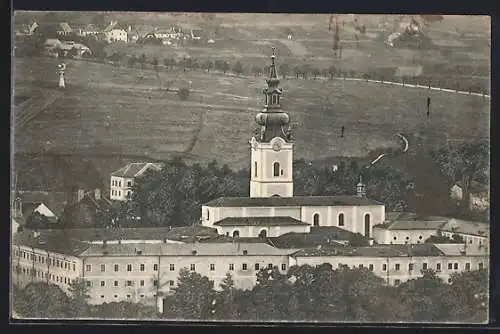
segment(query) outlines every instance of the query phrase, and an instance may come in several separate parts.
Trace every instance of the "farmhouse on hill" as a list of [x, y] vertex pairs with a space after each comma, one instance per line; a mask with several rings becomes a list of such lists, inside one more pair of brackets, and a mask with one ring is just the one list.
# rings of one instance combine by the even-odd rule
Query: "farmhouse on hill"
[[104, 33], [109, 44], [110, 43], [120, 42], [127, 43], [128, 41], [128, 27], [124, 27], [120, 25], [117, 21], [111, 21], [109, 25], [104, 29]]
[[163, 168], [162, 164], [147, 162], [134, 162], [127, 165], [112, 173], [111, 172], [110, 189], [110, 199], [116, 201], [125, 201], [131, 197], [132, 193], [132, 188], [136, 179], [141, 176], [147, 171], [159, 171]]
[[57, 35], [62, 36], [67, 36], [73, 33], [73, 30], [70, 25], [66, 22], [61, 22], [63, 23], [59, 23], [57, 31]]

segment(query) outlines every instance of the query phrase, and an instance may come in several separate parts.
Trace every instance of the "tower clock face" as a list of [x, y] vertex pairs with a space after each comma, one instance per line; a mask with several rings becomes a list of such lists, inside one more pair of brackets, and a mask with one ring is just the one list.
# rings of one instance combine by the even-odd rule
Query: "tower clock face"
[[276, 151], [280, 151], [282, 146], [281, 144], [282, 143], [278, 141], [276, 142], [272, 145], [273, 150]]

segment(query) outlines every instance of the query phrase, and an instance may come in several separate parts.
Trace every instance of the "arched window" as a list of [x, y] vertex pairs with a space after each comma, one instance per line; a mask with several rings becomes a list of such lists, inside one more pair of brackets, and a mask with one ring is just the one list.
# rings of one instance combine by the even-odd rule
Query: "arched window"
[[320, 217], [318, 213], [315, 213], [313, 216], [313, 226], [319, 226], [319, 223]]
[[258, 236], [260, 237], [258, 238], [266, 238], [267, 236], [267, 231], [264, 229], [260, 231]]
[[257, 177], [258, 175], [257, 167], [258, 167], [257, 161], [255, 161], [254, 164], [254, 176]]
[[365, 214], [364, 218], [365, 236], [366, 237], [370, 237], [370, 214]]
[[344, 214], [342, 213], [340, 213], [338, 217], [338, 226], [344, 226]]
[[235, 238], [239, 237], [239, 231], [237, 230], [236, 229], [233, 233], [233, 238]]
[[278, 96], [274, 95], [272, 97], [272, 104], [277, 104], [277, 97]]
[[207, 214], [206, 215], [208, 221], [210, 218], [210, 212], [208, 208], [207, 210]]
[[275, 162], [273, 166], [273, 172], [275, 173], [273, 173], [275, 177], [278, 177], [280, 174], [280, 166], [279, 162]]

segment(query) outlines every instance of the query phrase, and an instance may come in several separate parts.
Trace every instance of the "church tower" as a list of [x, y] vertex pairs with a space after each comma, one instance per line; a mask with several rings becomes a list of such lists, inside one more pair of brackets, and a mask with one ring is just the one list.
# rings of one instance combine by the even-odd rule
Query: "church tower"
[[251, 148], [251, 166], [250, 197], [270, 197], [274, 196], [287, 197], [293, 197], [293, 171], [292, 167], [293, 159], [293, 145], [289, 123], [289, 115], [282, 110], [280, 104], [281, 100], [282, 90], [279, 86], [280, 81], [278, 77], [275, 61], [276, 58], [273, 47], [269, 77], [266, 81], [268, 86], [263, 90], [265, 101], [264, 110], [256, 115], [255, 121], [261, 127], [256, 136], [250, 140]]

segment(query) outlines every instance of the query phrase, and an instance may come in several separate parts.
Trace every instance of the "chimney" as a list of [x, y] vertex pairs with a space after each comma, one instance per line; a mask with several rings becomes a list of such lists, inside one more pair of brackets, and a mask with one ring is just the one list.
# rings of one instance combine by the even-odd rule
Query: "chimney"
[[95, 200], [100, 200], [101, 198], [101, 193], [100, 189], [95, 189], [94, 192], [94, 196]]
[[365, 185], [362, 181], [362, 176], [360, 176], [358, 184], [356, 186], [356, 196], [359, 197], [365, 197], [366, 195], [366, 190]]
[[85, 194], [85, 193], [84, 189], [78, 189], [77, 194], [77, 203], [78, 203], [84, 198]]

